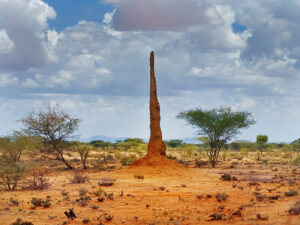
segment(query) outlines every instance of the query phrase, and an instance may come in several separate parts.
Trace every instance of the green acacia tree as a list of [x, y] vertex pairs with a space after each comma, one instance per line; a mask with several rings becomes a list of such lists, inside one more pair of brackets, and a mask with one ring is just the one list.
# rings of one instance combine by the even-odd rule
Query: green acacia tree
[[197, 133], [203, 137], [208, 146], [206, 151], [211, 163], [212, 167], [215, 167], [217, 162], [220, 151], [224, 144], [234, 137], [240, 133], [240, 129], [248, 127], [256, 122], [251, 118], [251, 113], [247, 112], [235, 112], [229, 107], [222, 107], [218, 109], [205, 110], [198, 108], [181, 112], [177, 115], [177, 118], [186, 120], [190, 125], [199, 129]]
[[165, 141], [166, 145], [172, 148], [175, 148], [183, 146], [183, 141], [178, 139], [172, 139], [174, 140]]
[[31, 153], [39, 147], [41, 143], [41, 139], [37, 137], [29, 136], [28, 136], [23, 133], [19, 131], [14, 131], [12, 134], [4, 138], [0, 138], [0, 150], [5, 157], [14, 162], [19, 162], [21, 158], [24, 153]]
[[263, 145], [267, 143], [268, 141], [268, 136], [266, 135], [257, 135], [256, 140], [256, 141], [259, 146], [260, 152], [262, 156], [263, 150]]

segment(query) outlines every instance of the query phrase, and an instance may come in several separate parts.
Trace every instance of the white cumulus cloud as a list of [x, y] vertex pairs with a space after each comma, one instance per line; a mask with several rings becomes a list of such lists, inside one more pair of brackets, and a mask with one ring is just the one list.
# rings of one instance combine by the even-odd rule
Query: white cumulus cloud
[[7, 30], [2, 29], [2, 31], [0, 28], [0, 54], [7, 54], [11, 53], [14, 48], [15, 44], [14, 43], [9, 37], [6, 31]]

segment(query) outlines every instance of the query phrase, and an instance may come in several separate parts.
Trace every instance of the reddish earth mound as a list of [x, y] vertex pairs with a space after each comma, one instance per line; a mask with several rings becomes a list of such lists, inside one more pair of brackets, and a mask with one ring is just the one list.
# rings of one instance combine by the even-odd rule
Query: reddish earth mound
[[167, 157], [160, 155], [150, 155], [152, 156], [147, 155], [141, 159], [136, 160], [130, 167], [131, 168], [139, 167], [142, 166], [161, 167], [166, 168], [164, 167], [171, 168], [185, 168], [185, 166], [177, 163], [172, 160], [167, 158]]
[[137, 160], [130, 166], [121, 172], [132, 174], [137, 174], [150, 175], [155, 177], [157, 176], [161, 177], [168, 176], [168, 177], [172, 176], [180, 176], [190, 170], [185, 166], [181, 164], [179, 164], [171, 160], [164, 156], [159, 155], [151, 156], [146, 155], [144, 158]]

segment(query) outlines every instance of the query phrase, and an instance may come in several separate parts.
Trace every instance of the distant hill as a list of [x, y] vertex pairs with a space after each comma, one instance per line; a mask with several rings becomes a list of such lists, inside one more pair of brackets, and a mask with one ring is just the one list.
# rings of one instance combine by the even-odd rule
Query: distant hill
[[[128, 138], [126, 137], [116, 137], [98, 136], [90, 136], [92, 137], [82, 138], [78, 140], [85, 143], [88, 143], [94, 140], [101, 140], [107, 142], [116, 143], [118, 141], [123, 141]], [[195, 144], [199, 144], [202, 143], [195, 138], [182, 138], [184, 139], [179, 139], [183, 141], [183, 143]], [[144, 142], [148, 142], [148, 139], [144, 139]], [[171, 139], [166, 139], [166, 141], [173, 140]]]
[[91, 137], [80, 139], [78, 140], [85, 143], [88, 143], [94, 140], [101, 140], [105, 142], [117, 143], [115, 142], [119, 141], [123, 141], [127, 138], [125, 137], [115, 137], [99, 136], [91, 136]]

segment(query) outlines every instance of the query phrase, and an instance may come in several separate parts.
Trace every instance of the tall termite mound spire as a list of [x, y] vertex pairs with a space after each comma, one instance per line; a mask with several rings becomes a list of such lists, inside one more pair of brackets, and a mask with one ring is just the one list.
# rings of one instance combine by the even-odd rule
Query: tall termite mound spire
[[150, 139], [148, 144], [148, 148], [147, 155], [151, 156], [152, 155], [165, 155], [166, 153], [166, 147], [162, 139], [162, 134], [160, 124], [161, 117], [160, 116], [160, 107], [157, 96], [157, 92], [155, 75], [154, 66], [154, 52], [152, 51], [150, 55], [150, 102], [149, 106], [150, 110], [150, 130], [151, 132]]
[[[162, 134], [160, 124], [160, 107], [157, 96], [157, 92], [155, 75], [154, 68], [154, 52], [151, 52], [150, 57], [150, 102], [149, 106], [150, 112], [150, 132], [151, 130], [150, 141], [149, 139], [147, 154], [142, 158], [135, 161], [130, 167], [134, 169], [135, 167], [168, 168], [172, 168], [173, 171], [178, 168], [182, 168], [183, 166], [171, 160], [166, 157], [166, 146], [162, 139]], [[161, 173], [161, 171], [158, 172]]]

